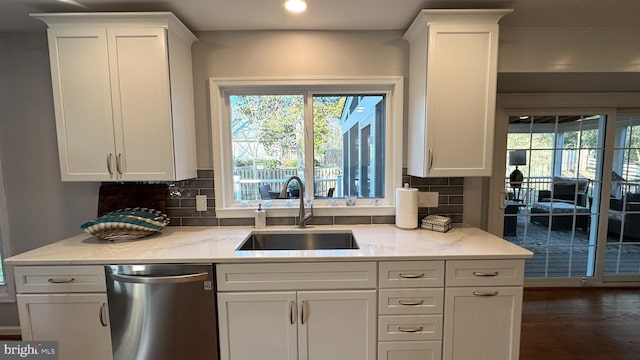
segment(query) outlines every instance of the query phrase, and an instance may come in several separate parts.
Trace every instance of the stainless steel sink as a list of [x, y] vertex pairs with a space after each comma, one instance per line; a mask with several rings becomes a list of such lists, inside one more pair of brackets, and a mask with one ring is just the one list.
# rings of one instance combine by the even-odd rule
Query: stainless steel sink
[[261, 250], [318, 250], [341, 249], [360, 249], [351, 231], [343, 231], [341, 232], [252, 232], [241, 244], [236, 250], [240, 251]]

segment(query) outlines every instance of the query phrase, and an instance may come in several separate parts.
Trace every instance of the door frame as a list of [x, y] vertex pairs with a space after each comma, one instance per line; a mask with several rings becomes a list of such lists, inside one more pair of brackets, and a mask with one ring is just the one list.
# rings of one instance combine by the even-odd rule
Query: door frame
[[[503, 205], [504, 193], [504, 173], [506, 166], [505, 156], [507, 143], [508, 119], [509, 115], [521, 114], [525, 113], [529, 114], [552, 115], [596, 113], [608, 116], [605, 133], [614, 133], [617, 114], [634, 112], [639, 114], [640, 94], [636, 93], [552, 93], [530, 94], [521, 94], [498, 94], [497, 98], [492, 175], [489, 182], [489, 197], [484, 205], [487, 213], [487, 231], [502, 238], [504, 215]], [[596, 271], [594, 277], [558, 278], [545, 278], [525, 279], [525, 286], [635, 286], [640, 285], [640, 276], [630, 275], [624, 277], [631, 281], [624, 280], [619, 276], [609, 276], [605, 277], [602, 271], [604, 267], [605, 246], [597, 246], [596, 259]], [[599, 245], [601, 239], [606, 239], [606, 222], [608, 211], [608, 203], [602, 202], [599, 210], [600, 216], [597, 236]], [[603, 165], [604, 169], [611, 168], [613, 156], [614, 137], [605, 138]], [[611, 172], [603, 171], [602, 184], [611, 184]], [[610, 187], [603, 186], [601, 196], [606, 199], [610, 194]]]

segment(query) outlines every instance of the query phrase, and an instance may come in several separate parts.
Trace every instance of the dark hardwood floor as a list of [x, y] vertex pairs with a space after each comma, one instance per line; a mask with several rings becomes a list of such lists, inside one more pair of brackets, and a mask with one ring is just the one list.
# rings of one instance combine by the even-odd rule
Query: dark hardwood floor
[[[524, 292], [520, 360], [640, 360], [640, 288], [558, 288], [536, 289], [527, 288]], [[19, 337], [0, 336], [0, 340], [19, 340]]]
[[640, 288], [567, 288], [531, 289], [527, 288], [524, 292], [520, 360], [640, 360]]

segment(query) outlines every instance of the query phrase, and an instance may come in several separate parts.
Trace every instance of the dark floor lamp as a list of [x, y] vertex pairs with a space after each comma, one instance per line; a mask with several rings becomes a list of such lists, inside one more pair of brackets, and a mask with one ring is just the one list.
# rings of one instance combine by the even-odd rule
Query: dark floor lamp
[[519, 200], [520, 190], [522, 185], [523, 179], [523, 173], [518, 169], [518, 165], [526, 165], [526, 150], [513, 150], [509, 152], [508, 160], [509, 166], [515, 166], [516, 168], [511, 173], [509, 177], [510, 185], [514, 192], [514, 200]]

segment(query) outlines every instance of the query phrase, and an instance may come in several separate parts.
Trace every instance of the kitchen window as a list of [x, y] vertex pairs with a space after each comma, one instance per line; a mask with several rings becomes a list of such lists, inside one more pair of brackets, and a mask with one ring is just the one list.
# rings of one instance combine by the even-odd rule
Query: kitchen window
[[[269, 216], [290, 216], [302, 195], [309, 204], [313, 200], [314, 211], [321, 216], [323, 212], [332, 215], [349, 214], [384, 215], [393, 213], [394, 190], [401, 182], [402, 93], [402, 79], [395, 77], [345, 80], [248, 80], [210, 79], [216, 199], [216, 216], [221, 217], [250, 217], [259, 204], [270, 210]], [[296, 182], [291, 182], [281, 195], [286, 179], [294, 175], [300, 177], [304, 184], [304, 194], [300, 193]], [[355, 206], [346, 206], [346, 198], [355, 199]]]

